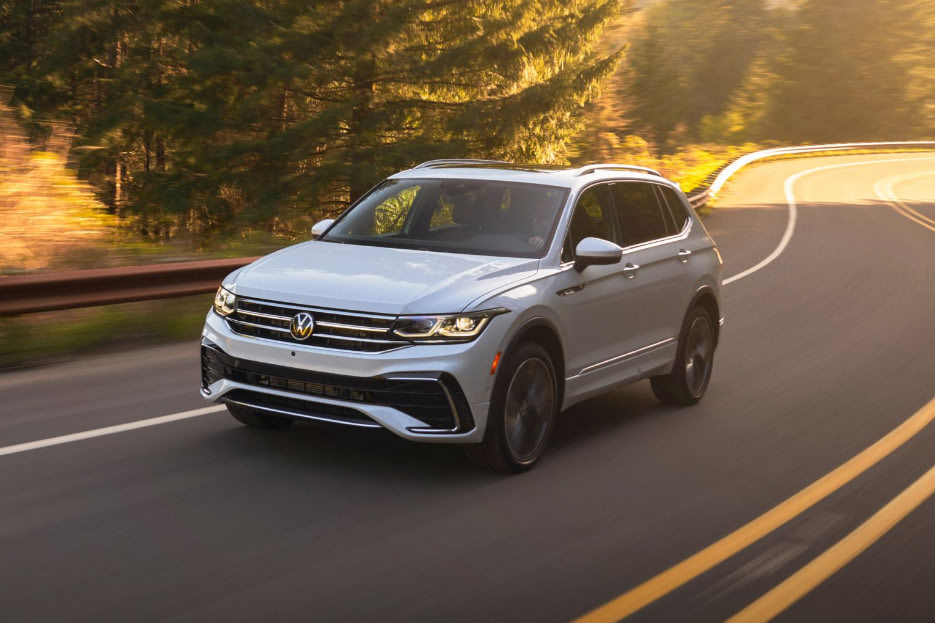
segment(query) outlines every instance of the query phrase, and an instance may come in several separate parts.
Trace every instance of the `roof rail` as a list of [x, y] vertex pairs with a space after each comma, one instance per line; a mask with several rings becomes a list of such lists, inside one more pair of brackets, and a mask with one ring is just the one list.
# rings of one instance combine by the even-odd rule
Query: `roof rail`
[[476, 164], [512, 164], [504, 161], [479, 159], [471, 159], [439, 159], [423, 162], [414, 167], [415, 169], [422, 168], [426, 168], [434, 166], [454, 165], [463, 164], [469, 165]]
[[594, 172], [598, 170], [628, 170], [651, 174], [656, 176], [663, 177], [661, 173], [651, 168], [634, 165], [618, 164], [594, 164], [583, 166], [574, 174], [576, 177], [586, 175]]

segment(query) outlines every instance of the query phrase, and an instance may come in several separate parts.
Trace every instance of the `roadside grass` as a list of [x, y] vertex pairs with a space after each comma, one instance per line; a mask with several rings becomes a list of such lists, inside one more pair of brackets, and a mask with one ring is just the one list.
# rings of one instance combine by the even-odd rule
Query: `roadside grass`
[[196, 340], [200, 334], [205, 316], [213, 301], [213, 295], [207, 294], [174, 299], [139, 302], [28, 315], [0, 319], [0, 370], [5, 370], [64, 361], [90, 352], [102, 352], [131, 349], [147, 345], [179, 340]]
[[668, 156], [661, 157], [658, 163], [658, 170], [667, 177], [678, 183], [686, 193], [690, 193], [695, 189], [702, 185], [709, 176], [716, 171], [742, 155], [760, 149], [758, 145], [749, 144], [736, 146], [704, 145], [694, 145]]

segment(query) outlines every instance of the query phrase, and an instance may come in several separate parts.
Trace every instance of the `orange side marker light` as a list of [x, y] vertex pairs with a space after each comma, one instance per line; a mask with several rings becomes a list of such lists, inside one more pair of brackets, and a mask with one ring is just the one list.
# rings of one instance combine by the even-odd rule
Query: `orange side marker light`
[[492, 375], [494, 375], [497, 369], [501, 356], [501, 352], [498, 352], [495, 356], [492, 363], [490, 373]]

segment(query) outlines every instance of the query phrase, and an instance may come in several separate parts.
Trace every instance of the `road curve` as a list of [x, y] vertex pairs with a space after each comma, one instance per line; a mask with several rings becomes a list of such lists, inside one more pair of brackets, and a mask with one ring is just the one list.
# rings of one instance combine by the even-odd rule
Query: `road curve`
[[[702, 404], [685, 410], [661, 406], [644, 382], [580, 405], [562, 415], [546, 458], [531, 473], [509, 478], [470, 469], [451, 448], [407, 444], [386, 434], [337, 431], [301, 425], [286, 434], [250, 431], [218, 412], [2, 455], [2, 448], [199, 409], [197, 345], [169, 346], [0, 376], [0, 613], [9, 621], [169, 620], [174, 621], [569, 621], [585, 615], [616, 617], [601, 608], [756, 519], [849, 461], [924, 409], [935, 394], [935, 153], [802, 158], [759, 165], [739, 175], [704, 222], [723, 250], [728, 279], [775, 257], [724, 288], [725, 325], [709, 392]], [[935, 560], [935, 500], [919, 494], [935, 461], [935, 424], [919, 423], [885, 454], [744, 547], [649, 599], [627, 621], [722, 621], [766, 600], [777, 620], [932, 621], [935, 605], [930, 579]], [[829, 566], [829, 558], [892, 502], [905, 512], [843, 565]], [[776, 610], [775, 590], [815, 567], [825, 577]], [[786, 180], [797, 175], [792, 187], [796, 210], [791, 234]]]

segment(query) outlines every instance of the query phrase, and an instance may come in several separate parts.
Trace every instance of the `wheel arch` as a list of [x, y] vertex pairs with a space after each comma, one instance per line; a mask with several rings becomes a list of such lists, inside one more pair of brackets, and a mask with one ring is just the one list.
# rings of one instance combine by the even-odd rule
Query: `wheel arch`
[[710, 314], [714, 324], [715, 340], [715, 345], [718, 344], [721, 325], [720, 304], [713, 288], [704, 284], [697, 290], [686, 310], [686, 314], [697, 306], [703, 307]]
[[558, 331], [554, 324], [545, 317], [536, 317], [525, 321], [510, 339], [503, 351], [504, 355], [508, 354], [519, 344], [525, 341], [532, 341], [538, 343], [549, 353], [556, 371], [558, 391], [558, 404], [561, 405], [564, 399], [565, 383], [565, 363], [564, 348]]

